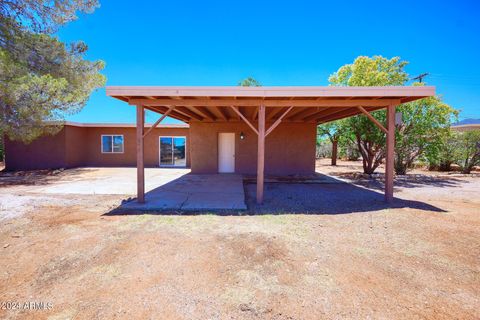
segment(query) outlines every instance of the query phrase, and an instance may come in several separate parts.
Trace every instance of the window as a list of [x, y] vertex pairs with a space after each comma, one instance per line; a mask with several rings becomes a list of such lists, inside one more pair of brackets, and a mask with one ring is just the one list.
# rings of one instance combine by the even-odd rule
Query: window
[[102, 143], [102, 147], [101, 149], [102, 153], [123, 153], [124, 151], [124, 139], [123, 135], [102, 135], [101, 139]]
[[159, 147], [160, 155], [160, 166], [165, 166], [186, 167], [186, 137], [179, 137], [163, 136], [159, 138], [160, 149]]

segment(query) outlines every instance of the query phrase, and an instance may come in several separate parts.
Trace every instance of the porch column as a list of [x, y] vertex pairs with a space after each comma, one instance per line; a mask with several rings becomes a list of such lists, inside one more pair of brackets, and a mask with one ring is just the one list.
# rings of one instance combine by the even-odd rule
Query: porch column
[[257, 204], [263, 204], [264, 184], [264, 167], [265, 145], [265, 106], [263, 105], [259, 107], [258, 114], [258, 140], [257, 163], [257, 191], [256, 196]]
[[395, 119], [396, 105], [389, 105], [387, 108], [387, 130], [386, 137], [386, 155], [385, 178], [385, 200], [388, 204], [393, 202], [393, 188], [394, 166], [394, 156], [395, 134]]
[[143, 106], [137, 106], [136, 121], [136, 132], [137, 166], [137, 202], [141, 203], [145, 202], [144, 188], [145, 184], [144, 177], [144, 141], [143, 136], [145, 115]]

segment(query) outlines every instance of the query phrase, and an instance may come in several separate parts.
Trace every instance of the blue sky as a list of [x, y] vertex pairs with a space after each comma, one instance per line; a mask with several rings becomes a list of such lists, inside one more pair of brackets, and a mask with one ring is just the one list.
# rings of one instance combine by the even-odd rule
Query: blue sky
[[[451, 106], [462, 110], [461, 118], [480, 118], [480, 1], [474, 1], [288, 1], [147, 1], [103, 0], [99, 9], [63, 27], [58, 34], [62, 41], [84, 40], [89, 46], [88, 59], [103, 59], [106, 63], [107, 85], [235, 85], [242, 79], [252, 75], [264, 85], [328, 85], [328, 76], [344, 64], [350, 63], [359, 55], [382, 55], [386, 57], [398, 56], [410, 62], [406, 70], [412, 76], [429, 71], [426, 83], [437, 86], [437, 91]], [[79, 113], [68, 118], [72, 121], [89, 122], [133, 122], [135, 118], [134, 107], [105, 96], [105, 90], [101, 89], [93, 94], [86, 107]], [[148, 122], [156, 121], [156, 116], [151, 114], [146, 116]]]

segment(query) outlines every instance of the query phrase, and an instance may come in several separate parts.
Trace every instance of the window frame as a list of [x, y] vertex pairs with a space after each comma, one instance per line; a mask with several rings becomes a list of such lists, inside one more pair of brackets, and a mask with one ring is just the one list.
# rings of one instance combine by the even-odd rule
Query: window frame
[[[102, 134], [101, 137], [101, 153], [104, 154], [123, 154], [125, 149], [125, 139], [123, 134]], [[113, 150], [109, 152], [105, 152], [103, 148], [103, 138], [107, 136], [107, 137], [111, 137], [111, 150]], [[114, 151], [114, 137], [116, 136], [120, 136], [122, 139], [122, 151]]]
[[[159, 156], [159, 167], [162, 168], [187, 168], [187, 136], [185, 135], [162, 135], [158, 136]], [[175, 165], [175, 161], [173, 165], [165, 165], [161, 164], [161, 138], [171, 138], [172, 140], [172, 156], [174, 152], [174, 138], [184, 138], [185, 140], [185, 165], [179, 166]]]

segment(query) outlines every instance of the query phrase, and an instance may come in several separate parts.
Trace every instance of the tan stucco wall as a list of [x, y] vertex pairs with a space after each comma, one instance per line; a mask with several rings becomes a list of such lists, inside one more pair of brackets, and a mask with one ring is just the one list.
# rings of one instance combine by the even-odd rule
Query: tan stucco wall
[[6, 170], [14, 171], [17, 170], [31, 170], [51, 168], [61, 168], [67, 166], [65, 155], [65, 127], [60, 132], [55, 135], [48, 135], [41, 137], [29, 144], [25, 144], [17, 141], [12, 141], [5, 136], [5, 164]]
[[[85, 127], [65, 126], [60, 133], [54, 136], [45, 136], [28, 145], [18, 142], [13, 142], [6, 139], [6, 170], [22, 170], [86, 166], [136, 166], [136, 129], [132, 127]], [[189, 128], [156, 128], [145, 138], [145, 167], [159, 167], [159, 136], [186, 136], [187, 166], [191, 166], [193, 173], [218, 173], [218, 133], [223, 132], [235, 132], [235, 172], [242, 174], [256, 174], [257, 150], [257, 136], [244, 122], [230, 122], [208, 123], [192, 122]], [[265, 173], [273, 175], [308, 174], [315, 172], [315, 151], [316, 125], [312, 123], [285, 123], [280, 124], [266, 139], [265, 162]], [[124, 153], [101, 154], [101, 134], [124, 134]], [[240, 140], [240, 132], [244, 132], [245, 140]], [[272, 124], [268, 123], [267, 128]]]
[[[190, 126], [191, 146], [191, 163], [192, 173], [218, 173], [218, 133], [223, 132], [235, 132], [235, 172], [243, 174], [256, 174], [257, 150], [257, 136], [244, 122], [224, 122], [216, 123], [192, 122]], [[285, 122], [280, 124], [266, 139], [265, 154], [265, 173], [275, 175], [302, 174], [312, 174], [315, 170], [316, 123], [289, 123]], [[242, 131], [245, 135], [245, 140], [239, 138]], [[267, 128], [272, 124], [267, 123]]]
[[[82, 166], [112, 167], [117, 166], [136, 166], [136, 129], [128, 127], [86, 127], [66, 126], [56, 135], [42, 137], [27, 145], [22, 143], [6, 139], [5, 150], [6, 169], [11, 171], [18, 170], [25, 170], [59, 168], [68, 168]], [[190, 144], [188, 128], [156, 128], [145, 138], [145, 167], [159, 167], [159, 136], [187, 136], [187, 147], [186, 154], [187, 166], [190, 166], [190, 155], [189, 148]], [[101, 138], [102, 134], [124, 134], [124, 153], [101, 153]]]
[[[86, 162], [86, 166], [136, 166], [136, 128], [112, 128], [88, 128], [86, 141], [88, 141], [86, 148], [87, 157]], [[187, 159], [187, 166], [190, 166], [190, 156], [188, 151], [189, 143], [189, 136], [188, 129], [184, 128], [156, 128], [145, 138], [144, 145], [144, 162], [146, 167], [159, 167], [159, 136], [187, 136], [187, 149], [186, 153]], [[101, 153], [101, 135], [106, 134], [124, 134], [124, 153]]]
[[66, 167], [73, 167], [82, 166], [85, 164], [87, 157], [85, 150], [87, 143], [87, 128], [76, 127], [70, 126], [64, 126], [65, 134], [65, 138], [63, 142], [66, 162]]

